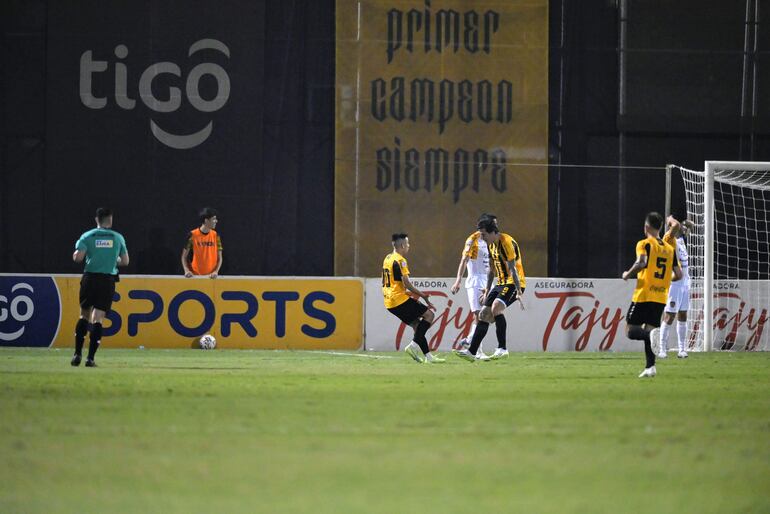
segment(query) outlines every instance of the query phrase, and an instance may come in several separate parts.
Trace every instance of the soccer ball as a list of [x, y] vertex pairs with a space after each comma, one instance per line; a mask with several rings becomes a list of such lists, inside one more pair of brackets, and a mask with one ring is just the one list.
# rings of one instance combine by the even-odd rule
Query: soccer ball
[[216, 339], [211, 334], [207, 334], [202, 336], [199, 340], [199, 345], [200, 349], [209, 350], [216, 348]]

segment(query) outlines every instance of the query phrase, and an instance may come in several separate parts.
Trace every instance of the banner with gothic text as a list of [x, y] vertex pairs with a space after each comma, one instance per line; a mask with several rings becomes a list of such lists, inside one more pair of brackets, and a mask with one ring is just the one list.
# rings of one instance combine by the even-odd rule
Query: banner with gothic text
[[498, 216], [502, 231], [510, 234], [520, 243], [527, 275], [544, 276], [547, 272], [548, 20], [548, 0], [337, 0], [336, 101], [335, 268], [336, 275], [379, 276], [383, 256], [390, 251], [390, 235], [395, 232], [408, 232], [412, 248], [410, 262], [419, 263], [419, 276], [443, 276], [455, 274], [464, 239], [473, 231], [479, 214], [490, 211]]

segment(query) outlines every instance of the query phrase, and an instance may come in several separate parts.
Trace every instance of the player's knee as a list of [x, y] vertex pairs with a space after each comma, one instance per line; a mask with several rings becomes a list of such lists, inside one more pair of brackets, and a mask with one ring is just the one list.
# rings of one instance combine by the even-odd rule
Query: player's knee
[[431, 323], [434, 321], [435, 315], [433, 311], [429, 310], [427, 310], [423, 315], [422, 317], [426, 322]]
[[687, 311], [680, 311], [679, 313], [678, 311], [677, 317], [678, 321], [685, 322], [687, 321]]
[[489, 307], [485, 306], [480, 312], [479, 317], [480, 320], [486, 322], [490, 323], [494, 321], [494, 317], [492, 314], [492, 309]]

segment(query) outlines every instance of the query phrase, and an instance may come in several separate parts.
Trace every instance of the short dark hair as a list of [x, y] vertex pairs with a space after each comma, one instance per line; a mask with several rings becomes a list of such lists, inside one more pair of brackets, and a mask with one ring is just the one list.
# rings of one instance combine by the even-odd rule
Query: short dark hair
[[395, 244], [398, 240], [405, 239], [409, 236], [405, 233], [393, 233], [392, 236], [392, 243], [394, 243]]
[[657, 212], [651, 212], [646, 215], [645, 219], [645, 223], [654, 229], [659, 230], [661, 229], [663, 222], [663, 217]]
[[497, 220], [497, 216], [494, 214], [486, 212], [481, 214], [478, 220], [479, 222], [485, 219]]
[[477, 229], [483, 229], [489, 233], [498, 233], [499, 231], [497, 224], [494, 222], [493, 218], [482, 218], [477, 225]]
[[100, 207], [96, 209], [96, 211], [95, 217], [96, 217], [98, 222], [101, 223], [107, 218], [113, 216], [113, 213], [111, 209], [102, 207]]
[[199, 216], [199, 221], [202, 223], [206, 220], [218, 215], [218, 213], [216, 209], [209, 207], [205, 207], [200, 211]]

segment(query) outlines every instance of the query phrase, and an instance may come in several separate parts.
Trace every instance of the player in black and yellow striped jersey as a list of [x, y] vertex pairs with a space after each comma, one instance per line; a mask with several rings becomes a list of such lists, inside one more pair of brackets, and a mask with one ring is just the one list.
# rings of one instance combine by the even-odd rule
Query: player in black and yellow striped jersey
[[[461, 348], [468, 348], [473, 334], [478, 323], [481, 309], [481, 297], [485, 292], [488, 273], [490, 268], [488, 244], [481, 238], [481, 233], [477, 230], [467, 237], [461, 256], [455, 281], [450, 290], [452, 294], [456, 294], [460, 288], [462, 277], [466, 270], [468, 275], [465, 281], [465, 287], [470, 310], [473, 316], [473, 321], [466, 336], [458, 342]], [[488, 356], [484, 352], [481, 346], [475, 355], [478, 360], [488, 360]], [[492, 218], [497, 224], [497, 218], [494, 214], [484, 213], [479, 218], [477, 222], [485, 218]]]
[[660, 326], [661, 318], [667, 299], [669, 288], [672, 281], [681, 279], [682, 273], [675, 248], [659, 237], [663, 221], [662, 216], [654, 211], [646, 215], [644, 227], [645, 237], [636, 244], [636, 255], [637, 259], [630, 269], [622, 273], [623, 281], [636, 274], [637, 282], [626, 318], [627, 326], [627, 336], [631, 339], [645, 341], [646, 366], [639, 378], [656, 376], [655, 353], [652, 348], [650, 333], [652, 329]]
[[[495, 322], [498, 344], [498, 348], [490, 358], [495, 359], [507, 358], [508, 354], [506, 339], [507, 323], [503, 314], [504, 310], [518, 299], [522, 308], [521, 296], [526, 285], [526, 281], [519, 244], [509, 235], [500, 232], [494, 219], [486, 218], [479, 221], [478, 228], [481, 236], [488, 245], [490, 254], [490, 267], [483, 299], [484, 306], [481, 310], [478, 323], [475, 330], [468, 350], [454, 351], [457, 356], [470, 361], [475, 360], [475, 356], [491, 322]], [[496, 278], [498, 284], [493, 288], [491, 287]]]
[[[434, 320], [433, 306], [428, 295], [418, 290], [409, 280], [409, 269], [405, 256], [409, 253], [410, 246], [408, 235], [404, 233], [397, 233], [392, 235], [393, 252], [385, 257], [382, 268], [382, 285], [384, 304], [387, 309], [404, 323], [412, 327], [415, 331], [414, 340], [404, 348], [405, 352], [418, 362], [443, 362], [445, 360], [431, 354], [425, 334]], [[409, 295], [407, 291], [425, 300], [427, 305], [420, 303]]]

